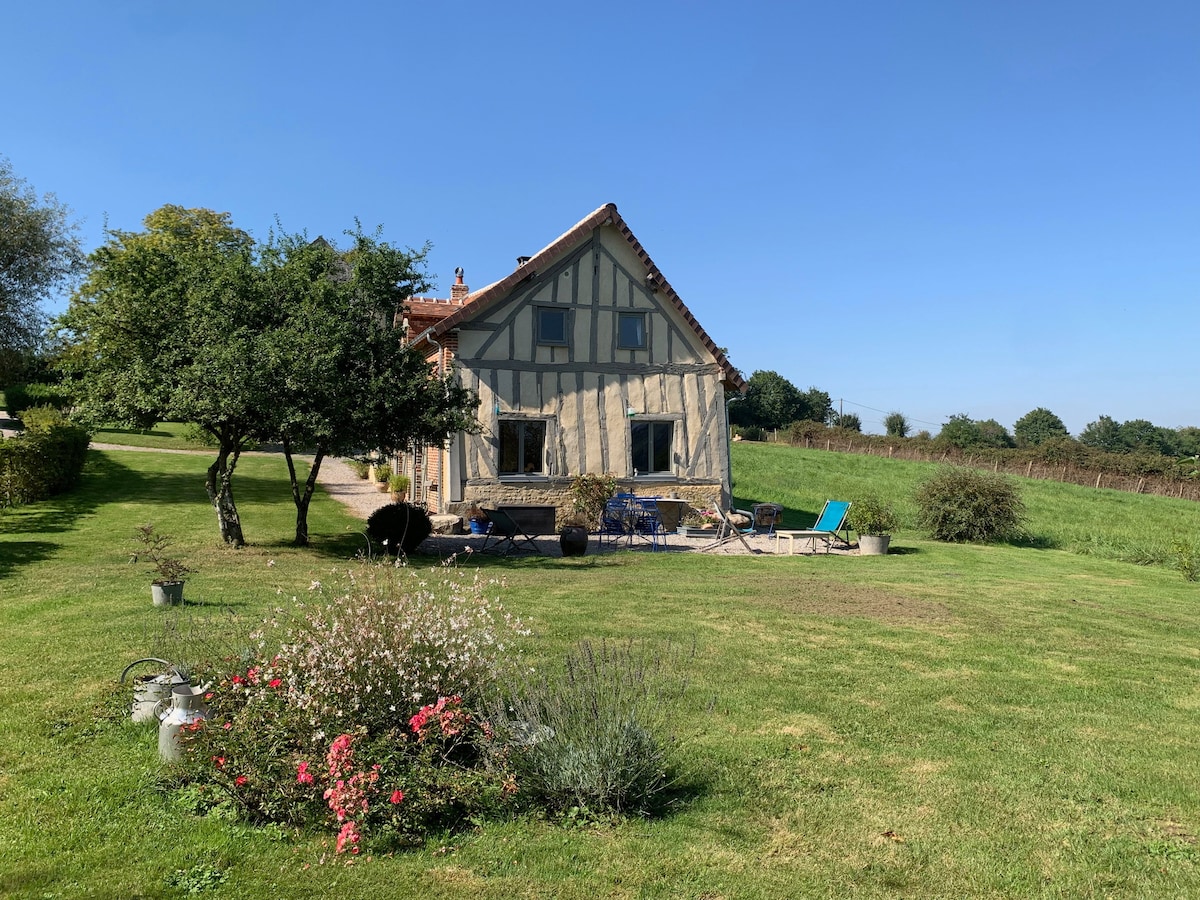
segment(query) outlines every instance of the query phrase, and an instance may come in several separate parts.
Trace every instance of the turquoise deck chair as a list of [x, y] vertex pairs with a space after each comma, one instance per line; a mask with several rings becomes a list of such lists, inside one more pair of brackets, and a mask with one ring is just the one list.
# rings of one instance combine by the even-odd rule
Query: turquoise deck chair
[[[824, 540], [827, 553], [835, 540], [840, 540], [849, 546], [849, 528], [846, 521], [851, 502], [843, 501], [827, 500], [816, 522], [811, 529], [792, 531], [793, 538], [811, 539], [815, 545], [817, 540]], [[845, 531], [844, 537], [839, 533]]]

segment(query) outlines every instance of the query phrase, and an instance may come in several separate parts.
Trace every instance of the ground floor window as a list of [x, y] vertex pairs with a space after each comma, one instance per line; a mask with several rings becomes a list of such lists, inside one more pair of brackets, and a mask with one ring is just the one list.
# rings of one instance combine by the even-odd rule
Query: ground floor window
[[664, 473], [671, 472], [671, 454], [673, 435], [673, 421], [639, 421], [631, 423], [632, 466], [637, 474]]
[[538, 420], [502, 419], [499, 423], [499, 457], [498, 474], [503, 475], [532, 474], [544, 474], [544, 451], [546, 431], [546, 422]]

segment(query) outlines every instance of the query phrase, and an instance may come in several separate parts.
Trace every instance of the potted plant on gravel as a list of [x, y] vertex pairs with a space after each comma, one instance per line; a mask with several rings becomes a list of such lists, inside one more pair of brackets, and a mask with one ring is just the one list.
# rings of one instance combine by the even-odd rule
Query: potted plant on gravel
[[408, 476], [403, 474], [393, 474], [388, 479], [388, 485], [393, 501], [397, 502], [405, 500], [410, 486], [410, 480]]
[[152, 603], [157, 606], [171, 606], [183, 602], [184, 576], [195, 571], [184, 564], [180, 557], [167, 555], [167, 549], [174, 544], [174, 537], [159, 532], [152, 521], [136, 527], [133, 539], [140, 547], [131, 554], [130, 561], [134, 563], [145, 561], [151, 565], [152, 570], [158, 577], [151, 582]]
[[853, 501], [849, 511], [850, 527], [858, 534], [860, 555], [887, 555], [892, 532], [898, 527], [898, 519], [893, 506], [874, 494], [869, 494]]

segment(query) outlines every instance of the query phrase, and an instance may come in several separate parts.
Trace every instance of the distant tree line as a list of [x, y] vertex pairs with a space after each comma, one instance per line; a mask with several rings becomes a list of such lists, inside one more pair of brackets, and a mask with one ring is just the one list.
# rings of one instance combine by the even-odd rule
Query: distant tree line
[[[1024, 456], [1134, 474], [1182, 474], [1187, 478], [1197, 469], [1200, 458], [1200, 427], [1165, 428], [1142, 419], [1119, 422], [1104, 414], [1086, 426], [1077, 437], [1072, 437], [1061, 418], [1045, 407], [1037, 407], [1016, 420], [1011, 432], [994, 419], [975, 420], [966, 413], [951, 415], [935, 436], [924, 430], [912, 436], [910, 423], [901, 412], [891, 412], [883, 419], [887, 438], [927, 443], [932, 451], [957, 451], [967, 454], [1004, 450], [1025, 451], [1040, 448], [1040, 452]], [[863, 431], [859, 415], [835, 411], [829, 394], [813, 386], [803, 392], [775, 371], [755, 371], [747, 380], [748, 388], [743, 397], [730, 399], [730, 424], [746, 439], [760, 439], [765, 432], [784, 430], [792, 443], [811, 442], [831, 428], [842, 436]]]

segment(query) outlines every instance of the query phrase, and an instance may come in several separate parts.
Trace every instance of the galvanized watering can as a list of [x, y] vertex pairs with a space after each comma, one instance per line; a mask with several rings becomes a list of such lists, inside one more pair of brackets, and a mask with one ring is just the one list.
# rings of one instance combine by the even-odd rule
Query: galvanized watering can
[[170, 699], [172, 689], [177, 685], [184, 685], [189, 682], [168, 661], [156, 658], [142, 658], [128, 665], [121, 675], [120, 682], [124, 683], [128, 674], [134, 667], [146, 663], [159, 663], [165, 668], [161, 674], [136, 676], [135, 680], [134, 697], [131, 709], [132, 722], [140, 723], [157, 721], [156, 704]]

